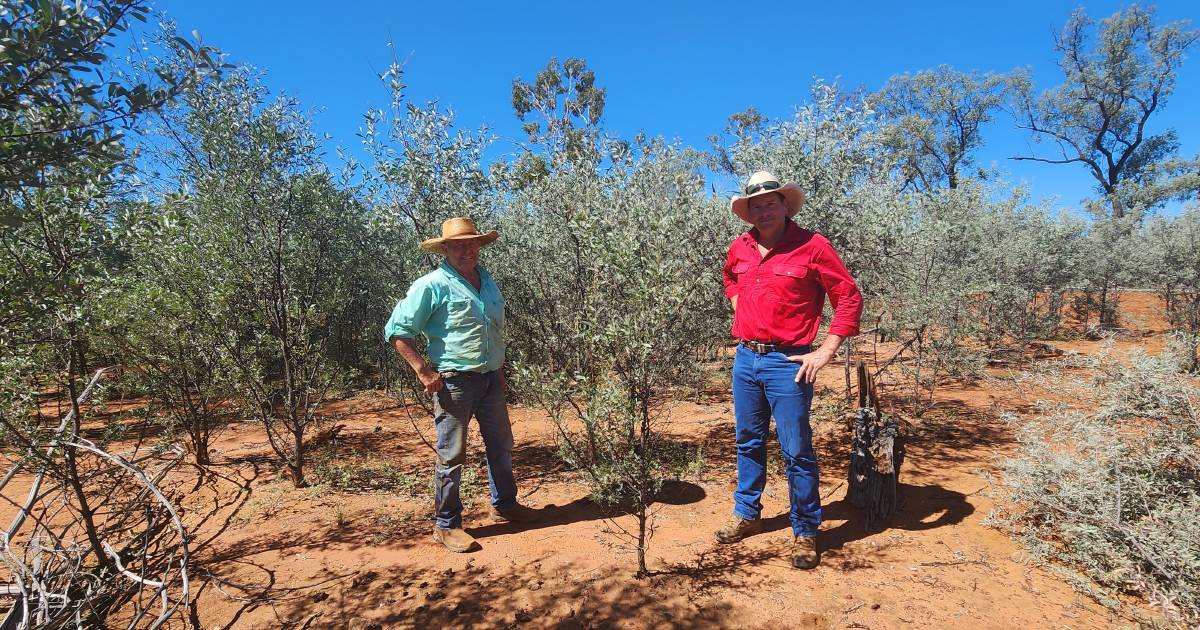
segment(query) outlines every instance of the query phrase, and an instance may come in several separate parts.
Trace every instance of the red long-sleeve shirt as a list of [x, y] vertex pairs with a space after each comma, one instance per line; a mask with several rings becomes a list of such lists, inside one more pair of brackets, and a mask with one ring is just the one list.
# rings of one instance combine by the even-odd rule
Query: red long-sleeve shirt
[[726, 297], [738, 296], [732, 328], [733, 336], [741, 339], [788, 346], [810, 345], [818, 333], [825, 296], [827, 293], [835, 313], [828, 333], [848, 337], [858, 334], [863, 301], [857, 285], [828, 240], [819, 234], [799, 227], [789, 220], [780, 241], [763, 258], [758, 251], [757, 231], [752, 229], [738, 237], [730, 246], [724, 270], [724, 284]]

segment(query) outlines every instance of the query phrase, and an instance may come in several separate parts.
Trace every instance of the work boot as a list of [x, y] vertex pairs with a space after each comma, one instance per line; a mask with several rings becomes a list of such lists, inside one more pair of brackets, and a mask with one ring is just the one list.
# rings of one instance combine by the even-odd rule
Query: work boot
[[729, 522], [723, 527], [717, 530], [715, 534], [718, 542], [726, 544], [737, 542], [747, 537], [758, 533], [761, 529], [761, 521], [757, 519], [745, 519], [735, 514]]
[[443, 545], [452, 552], [461, 553], [472, 550], [476, 545], [475, 539], [461, 528], [455, 528], [449, 529], [445, 528], [435, 527], [433, 533], [433, 539], [437, 542]]
[[815, 536], [798, 536], [795, 537], [791, 553], [791, 560], [794, 567], [801, 569], [812, 569], [818, 566], [819, 562], [819, 556]]
[[536, 509], [525, 506], [518, 503], [508, 507], [501, 508], [493, 506], [491, 509], [491, 515], [494, 520], [502, 522], [525, 523], [532, 523], [541, 519], [543, 512], [541, 509]]

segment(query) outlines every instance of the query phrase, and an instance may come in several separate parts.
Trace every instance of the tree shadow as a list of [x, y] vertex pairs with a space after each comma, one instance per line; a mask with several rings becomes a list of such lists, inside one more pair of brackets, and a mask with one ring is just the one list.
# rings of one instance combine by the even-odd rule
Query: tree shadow
[[904, 438], [908, 451], [901, 474], [932, 474], [955, 466], [975, 465], [989, 458], [993, 451], [1005, 449], [1015, 444], [1015, 437], [1010, 427], [1000, 418], [997, 410], [975, 408], [960, 399], [941, 400], [929, 410], [919, 423], [905, 427]]
[[[825, 521], [844, 521], [835, 527], [821, 530], [817, 540], [822, 553], [831, 553], [834, 558], [849, 544], [889, 530], [921, 531], [957, 525], [976, 510], [966, 499], [966, 495], [934, 484], [917, 486], [901, 483], [898, 492], [900, 503], [896, 513], [882, 530], [868, 530], [862, 512], [845, 498], [823, 506], [823, 517]], [[756, 537], [791, 528], [789, 513], [784, 512], [761, 520], [760, 532]], [[843, 568], [860, 568], [850, 567], [843, 563]]]
[[764, 548], [738, 544], [723, 545], [714, 542], [710, 547], [700, 552], [694, 562], [673, 564], [655, 574], [679, 576], [688, 579], [690, 596], [697, 597], [719, 596], [723, 593], [735, 592], [754, 587], [749, 569], [765, 564], [773, 563], [788, 564], [778, 548]]
[[[235, 468], [232, 475], [226, 475], [213, 465], [198, 470], [196, 484], [188, 495], [193, 501], [193, 507], [181, 511], [181, 515], [185, 520], [190, 532], [203, 532], [210, 521], [223, 515], [223, 520], [214, 531], [205, 533], [205, 539], [193, 539], [191, 550], [193, 554], [203, 553], [231, 527], [238, 516], [252, 498], [254, 482], [260, 477], [260, 465], [251, 462], [247, 467], [250, 476], [242, 475], [242, 467]], [[196, 507], [197, 490], [203, 491], [211, 502], [202, 511]], [[236, 488], [231, 493], [223, 492], [222, 486]]]
[[587, 571], [588, 579], [579, 579], [585, 570], [570, 564], [548, 566], [545, 556], [518, 566], [505, 567], [468, 565], [460, 570], [411, 567], [396, 567], [359, 574], [355, 579], [325, 585], [301, 587], [311, 589], [307, 595], [273, 602], [279, 627], [305, 627], [408, 628], [458, 627], [463, 628], [510, 628], [524, 626], [565, 629], [628, 627], [631, 622], [642, 627], [669, 628], [724, 627], [732, 607], [723, 601], [699, 605], [683, 597], [664, 597], [654, 580], [669, 580], [671, 576], [639, 580], [631, 579], [625, 571], [609, 569]]
[[[259, 563], [243, 560], [235, 560], [223, 565], [227, 569], [235, 566], [239, 573], [239, 578], [228, 578], [202, 567], [196, 572], [200, 586], [193, 595], [188, 615], [192, 627], [199, 628], [213, 627], [222, 630], [230, 630], [237, 627], [242, 617], [265, 605], [276, 610], [282, 605], [311, 598], [313, 589], [330, 587], [340, 583], [351, 582], [359, 573], [352, 571], [287, 586], [279, 586], [275, 571]], [[200, 614], [203, 609], [198, 603], [205, 591], [210, 589], [219, 592], [221, 597], [228, 601], [238, 602], [236, 609], [220, 621], [224, 625], [203, 625]], [[248, 571], [259, 574], [248, 579], [244, 574]]]
[[[543, 517], [537, 522], [525, 524], [521, 523], [502, 522], [466, 529], [469, 533], [477, 539], [566, 525], [579, 522], [611, 519], [635, 513], [631, 505], [602, 505], [586, 496], [561, 506], [549, 505], [544, 508]], [[684, 505], [702, 501], [706, 496], [705, 489], [695, 484], [680, 480], [667, 480], [653, 502], [674, 505]]]

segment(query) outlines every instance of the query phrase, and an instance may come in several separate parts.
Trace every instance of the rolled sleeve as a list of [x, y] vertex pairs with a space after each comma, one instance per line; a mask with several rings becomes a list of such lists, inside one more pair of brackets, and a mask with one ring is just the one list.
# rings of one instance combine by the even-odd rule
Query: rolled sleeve
[[862, 296], [852, 276], [831, 245], [827, 244], [820, 249], [816, 260], [820, 283], [826, 292], [834, 311], [828, 334], [849, 337], [859, 334], [863, 301]]
[[726, 297], [730, 299], [738, 293], [737, 276], [733, 271], [736, 260], [735, 247], [731, 245], [727, 254], [727, 259], [723, 268], [723, 276], [724, 290]]
[[423, 282], [416, 282], [410, 288], [407, 294], [395, 307], [384, 329], [385, 339], [389, 344], [394, 337], [409, 338], [415, 338], [422, 334], [435, 306], [435, 293], [432, 286]]

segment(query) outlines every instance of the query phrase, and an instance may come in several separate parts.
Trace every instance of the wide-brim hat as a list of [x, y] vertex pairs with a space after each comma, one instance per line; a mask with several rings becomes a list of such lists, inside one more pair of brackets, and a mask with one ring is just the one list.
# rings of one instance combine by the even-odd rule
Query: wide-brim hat
[[805, 193], [796, 183], [783, 184], [768, 171], [759, 171], [750, 176], [743, 189], [744, 194], [740, 196], [735, 196], [731, 199], [730, 208], [733, 213], [745, 222], [750, 223], [748, 204], [748, 200], [756, 196], [771, 193], [779, 193], [784, 197], [788, 210], [787, 215], [790, 219], [801, 209], [805, 200]]
[[423, 241], [419, 247], [425, 252], [444, 253], [443, 246], [447, 241], [476, 240], [482, 245], [487, 245], [498, 239], [498, 233], [494, 230], [487, 233], [480, 233], [475, 224], [470, 218], [462, 217], [455, 217], [447, 220], [442, 224], [442, 236]]

